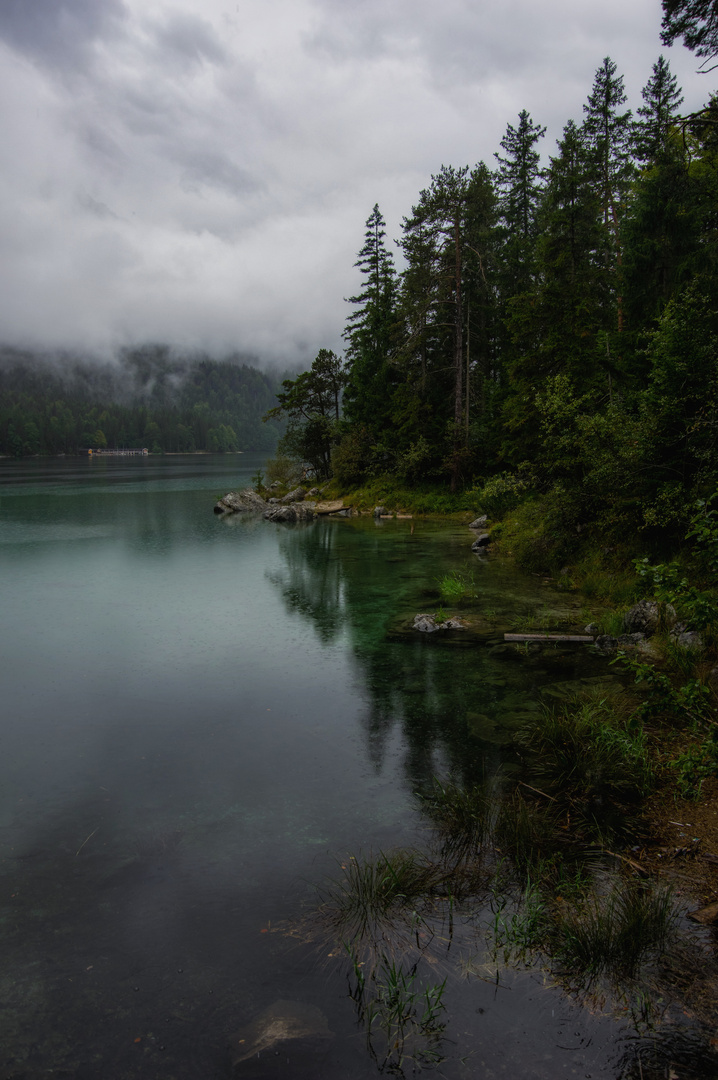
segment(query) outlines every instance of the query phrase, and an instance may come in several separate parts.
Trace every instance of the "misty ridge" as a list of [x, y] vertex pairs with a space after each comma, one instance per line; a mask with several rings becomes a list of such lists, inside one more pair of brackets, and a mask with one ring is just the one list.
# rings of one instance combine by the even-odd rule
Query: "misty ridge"
[[20, 457], [48, 454], [73, 454], [92, 449], [146, 446], [152, 452], [224, 452], [273, 450], [284, 426], [278, 421], [262, 422], [262, 416], [276, 404], [276, 393], [283, 379], [297, 372], [260, 367], [258, 359], [238, 351], [218, 360], [201, 351], [181, 351], [163, 343], [124, 348], [112, 359], [58, 352], [38, 352], [0, 345], [0, 455]]

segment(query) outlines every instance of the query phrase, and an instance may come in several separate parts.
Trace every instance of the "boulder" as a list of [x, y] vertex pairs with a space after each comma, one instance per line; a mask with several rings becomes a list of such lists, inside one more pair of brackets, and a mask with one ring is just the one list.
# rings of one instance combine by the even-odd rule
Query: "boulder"
[[678, 624], [671, 633], [671, 638], [680, 648], [687, 649], [702, 649], [704, 644], [702, 636], [698, 631], [690, 630], [680, 624]]
[[624, 628], [628, 634], [638, 632], [650, 637], [658, 631], [661, 626], [671, 629], [677, 621], [677, 614], [674, 607], [670, 604], [660, 605], [657, 601], [645, 599], [633, 606], [624, 616]]
[[252, 488], [246, 488], [239, 492], [231, 492], [224, 496], [214, 507], [215, 513], [262, 512], [267, 505], [264, 499]]
[[477, 551], [487, 547], [490, 543], [490, 534], [487, 532], [483, 532], [478, 534], [471, 546], [471, 551]]
[[386, 507], [382, 506], [375, 506], [373, 512], [373, 516], [376, 518], [387, 516], [389, 512]]
[[284, 505], [280, 502], [266, 508], [263, 514], [264, 519], [277, 522], [287, 522], [289, 523], [304, 520], [310, 520], [315, 517], [314, 503], [297, 503], [290, 505]]
[[483, 529], [487, 524], [488, 520], [488, 516], [485, 514], [478, 517], [467, 526], [472, 529]]
[[339, 499], [340, 500], [321, 501], [314, 504], [314, 510], [317, 515], [323, 515], [334, 514], [343, 509], [344, 509], [344, 505], [343, 500]]
[[645, 641], [645, 635], [639, 631], [635, 633], [627, 634], [616, 637], [609, 635], [600, 635], [595, 638], [593, 645], [600, 653], [607, 654], [612, 653], [623, 647], [636, 647]]
[[304, 501], [305, 496], [305, 492], [302, 487], [298, 487], [281, 498], [280, 502], [286, 505]]

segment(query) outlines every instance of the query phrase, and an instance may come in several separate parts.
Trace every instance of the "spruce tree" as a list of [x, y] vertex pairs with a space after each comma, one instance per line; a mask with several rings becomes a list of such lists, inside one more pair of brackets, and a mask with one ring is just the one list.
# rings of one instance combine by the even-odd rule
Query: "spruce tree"
[[675, 76], [671, 74], [669, 62], [661, 55], [653, 66], [651, 78], [641, 92], [644, 104], [637, 109], [638, 117], [634, 123], [634, 155], [637, 161], [645, 167], [659, 160], [667, 151], [668, 134], [675, 121], [680, 106], [684, 100]]
[[623, 331], [623, 305], [620, 290], [620, 275], [622, 260], [621, 223], [634, 174], [632, 158], [632, 138], [633, 130], [631, 109], [620, 111], [626, 100], [623, 77], [617, 75], [617, 65], [607, 56], [596, 73], [592, 90], [584, 107], [585, 117], [582, 130], [592, 154], [595, 173], [595, 179], [600, 195], [604, 232], [604, 259], [607, 272], [613, 274], [616, 299], [616, 330]]
[[663, 44], [671, 46], [677, 38], [682, 38], [686, 47], [705, 60], [700, 69], [713, 70], [707, 64], [718, 55], [718, 8], [715, 0], [663, 0], [663, 15], [661, 38]]
[[505, 296], [518, 295], [531, 287], [535, 271], [535, 245], [537, 234], [537, 212], [542, 189], [542, 173], [539, 165], [540, 155], [535, 146], [545, 133], [546, 128], [534, 123], [527, 111], [521, 110], [518, 126], [507, 125], [507, 130], [500, 144], [506, 155], [494, 154], [498, 162], [495, 178], [499, 194], [500, 217], [504, 232], [503, 267], [503, 292]]
[[392, 254], [385, 245], [385, 221], [376, 203], [366, 223], [365, 242], [354, 265], [360, 269], [364, 280], [361, 292], [347, 300], [356, 307], [349, 317], [343, 335], [347, 345], [348, 382], [344, 396], [344, 412], [351, 422], [378, 431], [388, 426], [391, 411], [392, 379], [391, 360], [395, 337], [397, 279]]

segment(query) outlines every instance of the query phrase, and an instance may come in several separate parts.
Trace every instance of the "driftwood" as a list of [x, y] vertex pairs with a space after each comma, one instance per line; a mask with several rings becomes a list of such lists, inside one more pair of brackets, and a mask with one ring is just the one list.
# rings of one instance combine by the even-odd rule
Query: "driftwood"
[[542, 633], [514, 634], [512, 633], [504, 633], [504, 640], [509, 642], [538, 641], [554, 641], [565, 642], [592, 643], [595, 638], [591, 635], [574, 635]]

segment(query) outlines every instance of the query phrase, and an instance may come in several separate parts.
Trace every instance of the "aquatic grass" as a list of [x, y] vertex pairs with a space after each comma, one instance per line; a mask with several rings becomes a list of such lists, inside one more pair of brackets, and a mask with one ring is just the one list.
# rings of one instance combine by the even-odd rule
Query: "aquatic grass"
[[422, 806], [435, 828], [439, 837], [441, 856], [451, 864], [465, 863], [479, 858], [490, 827], [492, 812], [492, 800], [485, 788], [479, 785], [463, 787], [452, 782], [443, 783], [435, 777], [433, 787], [428, 794], [418, 793]]
[[397, 922], [413, 927], [417, 918], [416, 906], [432, 894], [445, 878], [445, 872], [422, 853], [412, 849], [400, 849], [390, 852], [358, 857], [350, 856], [341, 864], [342, 874], [320, 889], [320, 913], [342, 942], [347, 944], [356, 954], [368, 948], [374, 955], [380, 943], [390, 938]]
[[642, 724], [622, 718], [620, 714], [622, 706], [608, 698], [599, 700], [583, 700], [555, 709], [545, 707], [537, 722], [525, 726], [516, 736], [516, 743], [526, 756], [533, 782], [554, 799], [557, 805], [590, 826], [607, 831], [608, 836], [623, 832], [629, 823], [626, 812], [635, 807], [652, 786], [652, 771]]
[[518, 903], [510, 900], [508, 896], [498, 894], [493, 897], [492, 903], [493, 919], [489, 929], [492, 959], [496, 962], [499, 952], [503, 953], [503, 964], [526, 962], [530, 954], [542, 947], [546, 939], [547, 907], [541, 882], [528, 875]]
[[439, 579], [438, 584], [442, 598], [449, 603], [457, 604], [475, 599], [477, 595], [473, 571], [467, 572], [452, 570]]
[[510, 858], [515, 868], [528, 878], [540, 869], [543, 875], [548, 874], [559, 857], [559, 848], [566, 843], [567, 838], [553, 804], [549, 801], [546, 805], [526, 799], [518, 789], [501, 801], [496, 816], [494, 836], [497, 852]]
[[[442, 1017], [446, 1007], [443, 999], [446, 981], [423, 986], [418, 984], [416, 965], [406, 971], [392, 959], [384, 957], [374, 977], [371, 998], [358, 1004], [359, 1017], [366, 1025], [368, 1049], [382, 1072], [386, 1071], [403, 1075], [403, 1067], [408, 1060], [416, 1066], [438, 1064], [443, 1058], [440, 1045], [446, 1024]], [[377, 1027], [381, 1032], [381, 1048], [377, 1050]]]
[[627, 879], [614, 886], [606, 896], [592, 896], [582, 904], [558, 911], [554, 923], [554, 956], [559, 968], [566, 972], [577, 971], [593, 979], [604, 973], [615, 979], [635, 977], [641, 964], [664, 953], [674, 935], [678, 916], [671, 890], [632, 879]]

